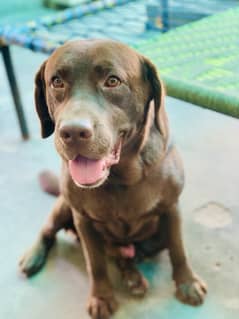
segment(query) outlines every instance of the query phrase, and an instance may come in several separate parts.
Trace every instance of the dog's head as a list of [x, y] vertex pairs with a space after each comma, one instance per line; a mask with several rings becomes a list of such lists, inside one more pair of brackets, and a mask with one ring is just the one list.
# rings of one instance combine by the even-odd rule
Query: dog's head
[[164, 95], [164, 90], [155, 68], [151, 62], [130, 48], [117, 42], [106, 40], [82, 40], [80, 41], [72, 41], [57, 49], [41, 67], [36, 76], [35, 100], [37, 112], [41, 122], [42, 137], [46, 138], [55, 132], [55, 143], [57, 151], [63, 159], [68, 162], [69, 171], [73, 180], [78, 186], [87, 187], [95, 187], [101, 185], [108, 177], [111, 166], [118, 163], [122, 154], [132, 151], [137, 153], [143, 148], [151, 128], [158, 131], [163, 140], [167, 138], [167, 122], [163, 103]]

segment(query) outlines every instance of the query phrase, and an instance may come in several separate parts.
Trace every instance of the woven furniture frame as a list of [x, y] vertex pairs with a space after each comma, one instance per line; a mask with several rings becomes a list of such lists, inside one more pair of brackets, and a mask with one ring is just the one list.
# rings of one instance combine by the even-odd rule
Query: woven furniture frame
[[153, 60], [159, 69], [166, 84], [168, 94], [177, 98], [239, 118], [239, 8], [226, 11], [222, 13], [208, 17], [196, 22], [189, 24], [168, 32], [167, 34], [156, 36], [136, 44], [134, 47]]
[[239, 62], [239, 9], [230, 10], [175, 29], [163, 35], [155, 30], [145, 30], [146, 14], [146, 0], [101, 0], [63, 11], [55, 15], [41, 18], [19, 26], [8, 26], [0, 27], [0, 48], [2, 52], [11, 89], [14, 100], [23, 137], [27, 139], [29, 135], [11, 61], [9, 45], [17, 45], [38, 52], [49, 54], [66, 41], [74, 38], [101, 37], [113, 38], [127, 43], [152, 59], [158, 67], [167, 87], [168, 94], [181, 99], [234, 116], [239, 118]]

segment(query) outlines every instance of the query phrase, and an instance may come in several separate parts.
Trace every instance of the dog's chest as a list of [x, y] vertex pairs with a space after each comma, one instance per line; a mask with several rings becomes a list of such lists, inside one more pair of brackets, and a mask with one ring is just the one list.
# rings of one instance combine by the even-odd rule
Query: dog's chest
[[141, 241], [150, 237], [157, 231], [159, 223], [159, 215], [153, 215], [149, 214], [151, 215], [146, 215], [136, 219], [132, 220], [121, 218], [113, 218], [103, 222], [99, 221], [93, 221], [93, 224], [99, 233], [100, 232], [106, 241], [121, 244], [129, 244], [137, 241]]
[[151, 189], [153, 188], [141, 187], [140, 186], [132, 188], [117, 188], [93, 190], [89, 192], [82, 192], [78, 203], [77, 203], [74, 196], [74, 206], [78, 206], [80, 211], [92, 220], [96, 229], [108, 240], [122, 242], [130, 242], [133, 240], [140, 240], [148, 237], [156, 231], [158, 225], [159, 217], [155, 209], [159, 202], [160, 198], [158, 191]]

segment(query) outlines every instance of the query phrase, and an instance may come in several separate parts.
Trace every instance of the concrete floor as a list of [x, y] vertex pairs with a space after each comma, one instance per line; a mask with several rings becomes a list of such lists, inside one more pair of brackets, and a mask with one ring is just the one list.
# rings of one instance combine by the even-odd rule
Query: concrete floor
[[[203, 306], [194, 308], [180, 304], [173, 296], [174, 288], [171, 278], [171, 270], [167, 254], [163, 254], [155, 260], [139, 265], [151, 284], [148, 295], [142, 300], [131, 299], [120, 285], [116, 270], [111, 270], [115, 286], [118, 290], [117, 296], [121, 302], [121, 308], [114, 318], [149, 319], [159, 318], [168, 319], [237, 319], [239, 315], [239, 277], [238, 273], [239, 257], [238, 241], [239, 217], [239, 121], [235, 119], [167, 97], [167, 107], [174, 136], [184, 160], [186, 175], [186, 186], [182, 198], [182, 207], [184, 219], [184, 237], [189, 256], [196, 271], [207, 281], [209, 288], [208, 296]], [[85, 270], [80, 246], [63, 233], [59, 234], [59, 239], [51, 254], [46, 266], [41, 272], [28, 281], [18, 273], [17, 263], [20, 256], [34, 240], [55, 199], [40, 191], [37, 181], [37, 175], [44, 167], [58, 171], [59, 160], [53, 148], [52, 139], [40, 140], [38, 121], [34, 112], [33, 99], [33, 76], [44, 57], [19, 48], [14, 48], [13, 53], [25, 108], [32, 135], [30, 142], [21, 142], [11, 98], [6, 81], [4, 69], [0, 60], [0, 200], [1, 222], [0, 241], [1, 245], [0, 264], [0, 318], [13, 319], [35, 319], [46, 318], [69, 319], [88, 318], [85, 307], [89, 285]]]

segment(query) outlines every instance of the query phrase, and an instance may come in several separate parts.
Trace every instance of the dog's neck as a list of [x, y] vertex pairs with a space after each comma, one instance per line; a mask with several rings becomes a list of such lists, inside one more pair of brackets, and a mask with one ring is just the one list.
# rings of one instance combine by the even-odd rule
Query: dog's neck
[[157, 169], [162, 160], [168, 152], [171, 144], [168, 129], [166, 136], [162, 136], [158, 129], [155, 125], [154, 118], [155, 117], [153, 105], [151, 102], [148, 108], [147, 115], [143, 124], [134, 135], [131, 139], [130, 142], [125, 145], [122, 150], [120, 162], [111, 168], [111, 173], [107, 182], [110, 184], [133, 185], [139, 182], [148, 175], [151, 170], [157, 166]]
[[133, 185], [139, 182], [144, 178], [157, 166], [157, 170], [158, 169], [163, 159], [166, 155], [170, 146], [169, 140], [164, 140], [158, 131], [154, 126], [151, 126], [145, 134], [139, 134], [136, 136], [134, 141], [130, 143], [130, 148], [124, 149], [122, 151], [121, 159], [117, 165], [111, 167], [111, 172], [107, 182], [109, 184]]

